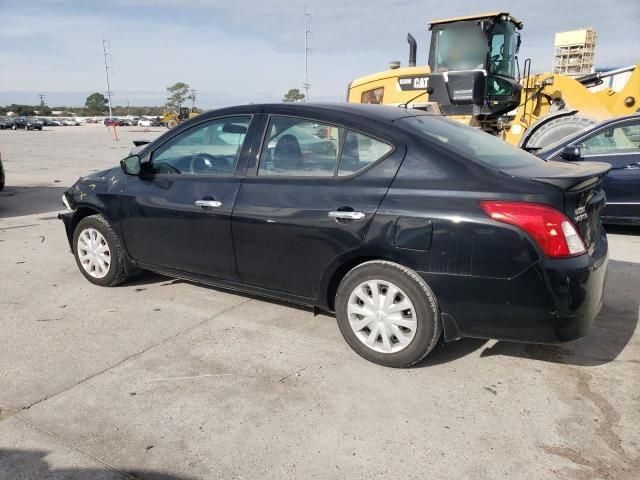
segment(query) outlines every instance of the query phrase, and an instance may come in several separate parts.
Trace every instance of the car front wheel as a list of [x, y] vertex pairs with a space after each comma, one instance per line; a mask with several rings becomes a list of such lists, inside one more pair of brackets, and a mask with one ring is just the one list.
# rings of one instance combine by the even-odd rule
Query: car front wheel
[[83, 218], [75, 228], [73, 237], [74, 255], [78, 266], [82, 274], [92, 283], [102, 286], [114, 286], [125, 281], [128, 277], [124, 267], [123, 257], [124, 253], [119, 239], [111, 226], [103, 216], [96, 214]]
[[360, 355], [371, 362], [390, 367], [405, 367], [415, 364], [425, 357], [437, 344], [441, 331], [440, 315], [435, 296], [423, 279], [413, 270], [392, 262], [379, 260], [366, 262], [355, 267], [344, 277], [338, 288], [335, 307], [338, 325], [343, 336], [349, 345]]

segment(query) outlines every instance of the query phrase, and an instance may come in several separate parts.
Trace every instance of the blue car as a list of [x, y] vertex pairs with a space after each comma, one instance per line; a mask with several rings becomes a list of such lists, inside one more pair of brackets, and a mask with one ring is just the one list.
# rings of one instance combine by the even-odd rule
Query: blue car
[[606, 206], [601, 214], [602, 222], [612, 224], [640, 225], [640, 113], [608, 120], [567, 137], [537, 152], [538, 157], [548, 160], [562, 160], [574, 162], [591, 161], [605, 162], [610, 164], [612, 168], [604, 180], [604, 188], [607, 198]]

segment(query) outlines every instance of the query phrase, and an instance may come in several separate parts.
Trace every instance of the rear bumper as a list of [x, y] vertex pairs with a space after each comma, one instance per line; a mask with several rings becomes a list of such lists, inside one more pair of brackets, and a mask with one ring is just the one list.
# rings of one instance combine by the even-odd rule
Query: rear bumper
[[602, 228], [602, 235], [594, 250], [578, 257], [563, 259], [545, 259], [534, 265], [530, 269], [511, 279], [499, 279], [442, 275], [420, 273], [433, 289], [440, 304], [446, 341], [464, 337], [489, 338], [539, 343], [554, 343], [570, 341], [587, 335], [594, 320], [601, 308], [608, 260], [608, 246], [606, 236]]

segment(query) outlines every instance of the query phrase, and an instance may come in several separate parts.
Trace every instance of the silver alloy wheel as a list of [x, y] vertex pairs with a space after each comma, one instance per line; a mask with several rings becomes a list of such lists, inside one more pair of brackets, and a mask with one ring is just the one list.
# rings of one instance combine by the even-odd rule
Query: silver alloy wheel
[[111, 256], [108, 244], [103, 235], [97, 230], [93, 228], [86, 228], [80, 233], [77, 243], [77, 254], [81, 264], [85, 271], [91, 276], [98, 279], [105, 277], [108, 274], [111, 263]]
[[417, 323], [416, 311], [409, 297], [397, 286], [390, 282], [376, 279], [367, 281], [357, 286], [350, 295], [347, 308], [349, 323], [357, 338], [368, 347], [375, 351], [383, 353], [396, 353], [406, 348], [412, 341], [416, 335]]

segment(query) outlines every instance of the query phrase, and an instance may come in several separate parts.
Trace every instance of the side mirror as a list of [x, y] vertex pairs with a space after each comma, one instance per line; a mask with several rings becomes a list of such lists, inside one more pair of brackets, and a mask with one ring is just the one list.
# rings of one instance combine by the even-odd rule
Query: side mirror
[[582, 156], [581, 152], [581, 148], [578, 146], [567, 146], [561, 151], [560, 156], [564, 159], [570, 161], [576, 161], [581, 160]]
[[121, 167], [125, 174], [132, 175], [136, 176], [140, 174], [141, 170], [141, 164], [140, 157], [136, 155], [132, 155], [124, 159], [120, 162]]

